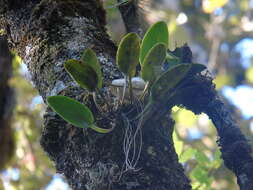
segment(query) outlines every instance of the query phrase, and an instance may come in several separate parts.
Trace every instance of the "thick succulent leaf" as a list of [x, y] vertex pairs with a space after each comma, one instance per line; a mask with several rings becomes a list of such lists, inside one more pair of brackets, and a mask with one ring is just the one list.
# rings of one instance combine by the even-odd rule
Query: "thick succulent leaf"
[[81, 61], [85, 64], [89, 65], [93, 68], [97, 75], [98, 79], [98, 89], [102, 88], [102, 77], [101, 66], [97, 58], [95, 52], [91, 49], [89, 48], [85, 50], [81, 58]]
[[198, 64], [180, 64], [171, 68], [158, 78], [153, 85], [151, 90], [152, 100], [154, 100], [163, 95], [170, 90], [176, 87], [177, 84], [181, 81], [188, 75], [194, 75], [200, 72], [206, 68], [204, 65]]
[[182, 65], [177, 65], [173, 67], [164, 73], [161, 77], [157, 79], [152, 87], [151, 91], [152, 99], [154, 100], [161, 96], [165, 93], [172, 89], [185, 77], [189, 70], [190, 70], [191, 66], [190, 64], [180, 64]]
[[108, 133], [110, 132], [115, 128], [113, 127], [109, 129], [101, 128], [95, 125], [92, 125], [89, 127], [97, 132], [102, 133]]
[[89, 65], [83, 63], [83, 62], [71, 59], [67, 61], [66, 61], [64, 65], [64, 66], [67, 71], [71, 76], [81, 87], [86, 89], [90, 91], [91, 92], [95, 91], [95, 90], [98, 86], [98, 77], [96, 71]]
[[144, 61], [142, 65], [141, 75], [145, 82], [146, 81], [154, 81], [156, 78], [158, 76], [163, 72], [162, 67], [166, 57], [166, 45], [162, 43], [158, 43], [158, 44], [151, 48], [146, 56]]
[[121, 72], [122, 72], [126, 75], [132, 77], [135, 75], [136, 67], [137, 66], [139, 62], [140, 44], [140, 39], [136, 33], [129, 33], [122, 39], [119, 45], [118, 52], [117, 50], [116, 62]]
[[81, 128], [86, 128], [90, 127], [90, 125], [94, 123], [94, 120], [93, 115], [89, 108], [86, 106], [71, 98], [64, 96], [51, 96], [47, 98], [48, 105], [59, 115], [66, 121], [75, 126]]
[[167, 70], [172, 67], [181, 63], [180, 58], [174, 55], [170, 52], [167, 52], [166, 56], [166, 60], [164, 66], [164, 70]]
[[158, 22], [151, 26], [144, 36], [141, 46], [140, 57], [140, 63], [143, 64], [145, 58], [150, 49], [156, 44], [158, 43], [162, 43], [166, 44], [166, 49], [168, 45], [169, 36], [168, 33], [168, 28], [166, 23], [162, 21], [160, 22]]

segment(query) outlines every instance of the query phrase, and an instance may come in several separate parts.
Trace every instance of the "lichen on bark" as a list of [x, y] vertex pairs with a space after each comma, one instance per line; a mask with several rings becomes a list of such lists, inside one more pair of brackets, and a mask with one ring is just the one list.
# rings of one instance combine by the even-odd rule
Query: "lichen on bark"
[[[99, 134], [90, 130], [82, 130], [69, 125], [48, 108], [44, 116], [44, 125], [41, 140], [41, 145], [55, 164], [58, 173], [64, 174], [71, 187], [77, 190], [84, 189], [93, 190], [106, 189], [119, 190], [130, 189], [161, 190], [165, 189], [176, 190], [186, 190], [191, 189], [190, 182], [184, 174], [183, 167], [179, 164], [172, 140], [173, 122], [169, 116], [168, 110], [174, 105], [179, 104], [198, 113], [203, 111], [208, 114], [217, 126], [218, 132], [227, 122], [221, 117], [228, 115], [213, 88], [212, 81], [200, 74], [197, 77], [184, 81], [187, 88], [179, 90], [179, 96], [167, 100], [166, 96], [155, 115], [148, 120], [142, 127], [143, 143], [140, 159], [137, 165], [138, 170], [131, 170], [122, 174], [121, 170], [124, 165], [125, 159], [122, 146], [126, 129], [120, 116], [121, 108], [109, 114], [115, 122], [105, 118], [100, 124], [102, 128], [117, 124], [115, 128], [110, 134]], [[11, 6], [6, 6], [0, 9], [1, 14], [0, 23], [5, 23], [11, 32], [9, 36], [12, 47], [16, 49], [27, 64], [34, 83], [45, 102], [48, 96], [59, 94], [69, 96], [81, 102], [87, 92], [79, 88], [71, 79], [63, 68], [63, 63], [68, 59], [79, 59], [82, 52], [89, 47], [95, 51], [101, 64], [104, 77], [103, 92], [110, 92], [109, 85], [113, 79], [123, 77], [114, 64], [115, 60], [116, 47], [106, 33], [105, 24], [105, 14], [100, 0], [69, 0], [65, 1], [59, 0], [25, 0], [20, 4], [15, 4], [16, 1], [0, 0], [0, 5], [2, 2], [15, 3]], [[233, 160], [232, 165], [227, 158], [229, 167], [239, 176], [240, 182], [247, 185], [251, 183], [251, 173], [233, 168], [239, 160]], [[96, 117], [102, 116], [94, 107], [92, 102], [89, 98], [87, 102]], [[252, 168], [252, 158], [248, 156], [252, 149], [247, 152], [247, 164]], [[230, 122], [231, 129], [236, 130], [236, 126]], [[222, 133], [220, 141], [222, 147], [224, 143]], [[223, 108], [222, 112], [211, 108]], [[247, 151], [245, 140], [242, 138]], [[132, 108], [126, 105], [127, 110]], [[223, 154], [224, 160], [227, 154]], [[250, 188], [241, 188], [246, 190]], [[210, 105], [218, 105], [213, 107]]]
[[[88, 0], [84, 1], [78, 0], [69, 1], [51, 0], [43, 0], [41, 1], [27, 1], [19, 9], [15, 9], [15, 6], [6, 8], [3, 18], [7, 22], [11, 32], [10, 36], [14, 41], [13, 45], [22, 57], [27, 65], [32, 76], [33, 82], [46, 103], [47, 96], [58, 94], [69, 96], [81, 101], [86, 92], [78, 87], [71, 79], [63, 69], [63, 65], [64, 61], [71, 58], [78, 59], [85, 48], [92, 48], [96, 53], [101, 64], [104, 77], [104, 86], [103, 91], [108, 91], [108, 86], [113, 79], [122, 77], [114, 63], [116, 49], [114, 44], [110, 40], [105, 29], [105, 15], [100, 1], [96, 0]], [[182, 167], [178, 162], [176, 154], [171, 139], [159, 141], [161, 132], [157, 133], [158, 128], [152, 126], [157, 124], [153, 121], [151, 125], [144, 126], [143, 136], [148, 139], [143, 142], [143, 149], [141, 153], [141, 159], [138, 166], [141, 170], [134, 172], [128, 172], [120, 177], [122, 167], [124, 163], [124, 155], [122, 149], [122, 145], [124, 134], [124, 126], [120, 120], [117, 121], [117, 125], [112, 133], [106, 135], [98, 134], [89, 130], [83, 130], [74, 128], [65, 122], [48, 108], [44, 117], [44, 126], [41, 141], [42, 146], [49, 156], [54, 161], [58, 173], [62, 173], [66, 177], [67, 181], [73, 189], [117, 189], [167, 189], [170, 185], [172, 189], [190, 189], [189, 181], [184, 174]], [[161, 121], [168, 129], [169, 137], [171, 137], [172, 127], [172, 122], [168, 117]], [[155, 151], [154, 156], [151, 156], [148, 150], [151, 146]], [[107, 120], [102, 125], [112, 125]], [[156, 138], [150, 136], [156, 132]], [[98, 114], [96, 110], [93, 110], [95, 116]]]

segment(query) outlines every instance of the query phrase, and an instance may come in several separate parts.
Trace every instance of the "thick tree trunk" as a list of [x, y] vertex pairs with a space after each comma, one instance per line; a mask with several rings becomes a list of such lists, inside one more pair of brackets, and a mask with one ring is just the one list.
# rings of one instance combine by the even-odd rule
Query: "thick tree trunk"
[[[143, 141], [140, 159], [135, 168], [124, 171], [125, 158], [123, 148], [125, 129], [121, 115], [118, 111], [111, 113], [113, 121], [104, 119], [100, 125], [116, 125], [115, 129], [109, 134], [104, 135], [88, 130], [77, 129], [67, 124], [54, 113], [48, 109], [44, 117], [45, 121], [41, 142], [44, 149], [55, 163], [57, 172], [64, 174], [71, 187], [76, 190], [87, 189], [148, 189], [153, 190], [157, 189], [184, 190], [191, 189], [189, 181], [186, 177], [175, 152], [171, 136], [173, 129], [173, 123], [169, 117], [163, 117], [163, 119], [152, 120], [143, 126], [142, 133]], [[18, 5], [12, 2], [11, 6], [2, 7], [0, 12], [4, 12], [0, 22], [5, 21], [11, 32], [9, 35], [12, 39], [14, 45], [30, 70], [34, 84], [45, 101], [47, 96], [59, 94], [70, 96], [81, 101], [86, 93], [75, 84], [64, 70], [63, 65], [64, 61], [71, 58], [78, 59], [85, 48], [91, 47], [95, 51], [102, 66], [105, 86], [103, 90], [108, 92], [108, 86], [112, 79], [122, 77], [116, 68], [114, 62], [116, 48], [107, 35], [105, 29], [105, 15], [100, 0], [77, 0], [67, 1], [53, 0], [31, 1], [27, 0]], [[94, 104], [88, 102], [92, 109]], [[99, 112], [95, 116], [100, 117]], [[93, 112], [97, 112], [94, 107]], [[140, 142], [138, 138], [136, 143]]]
[[[168, 109], [177, 104], [183, 105], [197, 113], [206, 112], [214, 122], [218, 130], [222, 154], [226, 164], [237, 176], [241, 189], [250, 190], [253, 179], [249, 169], [252, 165], [251, 149], [237, 127], [232, 121], [223, 105], [215, 93], [212, 82], [208, 77], [199, 75], [184, 82], [178, 87], [176, 96], [169, 98], [158, 104], [159, 110], [153, 110], [153, 115], [142, 125], [142, 132], [137, 133], [135, 144], [130, 151], [129, 159], [133, 157], [132, 161], [126, 160], [126, 146], [130, 136], [124, 135], [135, 131], [137, 123], [125, 119], [126, 112], [131, 110], [136, 111], [139, 107], [129, 105], [112, 112], [106, 111], [103, 115], [97, 111], [92, 101], [86, 102], [98, 120], [101, 127], [111, 127], [116, 125], [115, 129], [109, 134], [99, 134], [89, 130], [76, 129], [65, 122], [49, 109], [44, 117], [45, 121], [41, 142], [44, 149], [55, 163], [57, 172], [64, 174], [71, 187], [76, 190], [85, 189], [93, 190], [106, 189], [125, 190], [123, 189], [158, 190], [187, 190], [191, 188], [177, 157], [173, 145], [172, 137], [173, 123], [168, 114]], [[70, 58], [79, 59], [84, 49], [90, 47], [95, 51], [102, 66], [104, 82], [103, 94], [109, 94], [106, 101], [110, 104], [114, 103], [110, 93], [109, 85], [113, 79], [121, 77], [114, 63], [116, 49], [106, 33], [105, 27], [105, 14], [99, 0], [27, 0], [19, 1], [18, 5], [14, 1], [0, 0], [0, 5], [7, 5], [0, 7], [0, 24], [5, 24], [13, 45], [23, 58], [31, 73], [34, 84], [45, 101], [48, 96], [59, 94], [69, 96], [81, 101], [87, 93], [78, 87], [70, 78], [64, 70], [63, 63]], [[245, 156], [240, 160], [236, 158], [235, 150], [239, 150], [239, 143], [243, 144], [242, 152]], [[142, 146], [138, 163], [138, 150], [138, 144]], [[227, 132], [232, 131], [236, 138]], [[232, 146], [228, 147], [230, 142]]]

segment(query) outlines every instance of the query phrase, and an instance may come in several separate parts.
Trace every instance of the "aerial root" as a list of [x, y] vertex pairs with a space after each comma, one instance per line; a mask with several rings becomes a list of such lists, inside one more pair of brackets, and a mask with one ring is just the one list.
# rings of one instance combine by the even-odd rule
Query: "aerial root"
[[140, 169], [136, 168], [139, 160], [142, 149], [142, 129], [141, 131], [142, 125], [143, 117], [141, 117], [137, 119], [129, 119], [129, 115], [134, 111], [132, 110], [137, 110], [137, 113], [141, 113], [143, 110], [143, 104], [139, 101], [138, 100], [136, 105], [135, 103], [135, 108], [131, 109], [128, 113], [123, 113], [121, 114], [124, 122], [125, 132], [123, 143], [123, 149], [125, 157], [125, 161], [123, 166], [122, 169], [120, 177], [125, 173], [131, 170], [132, 171], [136, 172], [140, 170]]

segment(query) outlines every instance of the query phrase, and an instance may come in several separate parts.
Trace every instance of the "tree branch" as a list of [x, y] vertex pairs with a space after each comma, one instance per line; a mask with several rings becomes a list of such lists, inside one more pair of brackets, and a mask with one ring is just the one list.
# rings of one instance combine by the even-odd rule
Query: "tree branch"
[[[41, 143], [44, 149], [55, 163], [57, 172], [64, 174], [68, 182], [73, 189], [112, 189], [119, 190], [134, 189], [161, 190], [170, 187], [170, 190], [187, 190], [191, 189], [189, 181], [185, 175], [176, 155], [171, 137], [173, 122], [167, 117], [162, 116], [163, 119], [155, 120], [150, 120], [150, 123], [143, 126], [143, 142], [140, 160], [136, 167], [141, 170], [131, 170], [122, 174], [125, 161], [124, 152], [122, 148], [125, 134], [125, 126], [121, 117], [122, 109], [111, 113], [104, 113], [107, 117], [102, 117], [94, 107], [92, 101], [87, 101], [88, 105], [92, 110], [101, 127], [116, 126], [112, 133], [104, 135], [96, 133], [90, 130], [83, 130], [75, 128], [65, 122], [49, 109], [44, 116], [44, 126]], [[39, 3], [31, 0], [19, 9], [15, 11], [7, 11], [2, 19], [8, 22], [12, 34], [15, 38], [15, 47], [18, 51], [27, 65], [31, 73], [34, 84], [45, 101], [48, 96], [59, 94], [69, 96], [81, 101], [87, 93], [76, 85], [64, 70], [63, 63], [70, 58], [79, 59], [83, 50], [89, 47], [95, 51], [102, 66], [104, 81], [103, 92], [111, 97], [109, 85], [113, 79], [122, 77], [114, 63], [116, 49], [106, 33], [104, 11], [99, 0], [73, 0], [69, 1], [51, 0], [43, 0]], [[128, 106], [123, 109], [127, 111], [133, 108]], [[113, 103], [110, 97], [108, 103]], [[165, 126], [162, 130], [160, 125]], [[167, 137], [162, 140], [161, 136]]]
[[241, 190], [248, 190], [252, 189], [253, 185], [253, 172], [252, 174], [253, 164], [252, 149], [248, 142], [248, 141], [242, 133], [239, 127], [233, 119], [231, 114], [220, 99], [216, 92], [214, 84], [212, 82], [212, 78], [205, 76], [200, 75], [196, 77], [191, 79], [187, 78], [183, 85], [181, 86], [181, 90], [176, 94], [177, 98], [173, 103], [185, 106], [187, 109], [191, 110], [195, 113], [198, 114], [202, 112], [206, 113], [213, 122], [216, 129], [219, 137], [218, 144], [221, 148], [222, 157], [224, 161], [225, 166], [234, 172]]
[[[140, 0], [130, 0], [125, 3], [123, 3], [119, 5], [119, 9], [121, 14], [121, 16], [125, 25], [127, 33], [132, 32], [134, 32], [140, 35], [141, 36], [143, 36], [144, 33], [142, 27], [141, 29], [140, 17], [140, 13], [138, 5], [138, 1]], [[119, 3], [122, 1], [118, 0]]]

